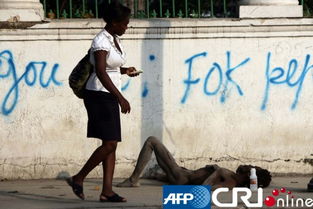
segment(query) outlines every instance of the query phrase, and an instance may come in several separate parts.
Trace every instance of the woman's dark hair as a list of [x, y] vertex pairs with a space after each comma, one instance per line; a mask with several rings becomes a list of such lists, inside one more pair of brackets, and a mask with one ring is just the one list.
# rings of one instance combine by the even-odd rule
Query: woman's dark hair
[[269, 171], [260, 167], [256, 166], [248, 165], [241, 165], [237, 168], [236, 173], [241, 175], [245, 175], [247, 178], [241, 185], [237, 185], [237, 186], [248, 187], [250, 186], [250, 179], [249, 179], [251, 167], [256, 169], [256, 173], [258, 180], [258, 187], [264, 188], [268, 186], [270, 186], [269, 185], [271, 181], [271, 175]]
[[119, 0], [112, 0], [112, 2], [108, 5], [103, 5], [104, 7], [102, 16], [103, 20], [107, 23], [118, 22], [120, 22], [124, 20], [129, 17], [130, 17], [131, 11], [130, 9], [119, 2]]

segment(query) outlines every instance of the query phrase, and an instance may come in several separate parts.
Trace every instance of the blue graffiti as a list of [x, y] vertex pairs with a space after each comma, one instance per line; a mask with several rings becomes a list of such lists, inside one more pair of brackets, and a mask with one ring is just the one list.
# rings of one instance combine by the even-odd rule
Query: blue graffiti
[[[147, 97], [148, 93], [149, 93], [148, 84], [149, 83], [145, 82], [144, 81], [143, 88], [141, 96], [143, 98]], [[127, 79], [129, 80], [121, 87], [121, 91], [125, 91], [129, 88], [131, 81], [131, 79]]]
[[121, 91], [126, 91], [128, 88], [130, 84], [131, 80], [129, 78], [128, 81], [121, 87]]
[[[231, 62], [231, 53], [228, 51], [226, 52], [227, 62], [225, 70], [225, 79], [226, 77], [224, 84], [223, 83], [224, 78], [223, 74], [223, 70], [220, 64], [216, 62], [213, 63], [204, 80], [204, 84], [203, 88], [205, 95], [211, 96], [216, 95], [217, 95], [218, 92], [222, 91], [222, 92], [220, 100], [223, 104], [226, 100], [226, 96], [230, 90], [229, 85], [232, 85], [231, 84], [235, 86], [237, 90], [239, 95], [242, 96], [243, 92], [241, 88], [237, 82], [232, 79], [232, 73], [236, 70], [242, 67], [247, 64], [250, 60], [250, 58], [247, 58], [235, 67], [232, 67]], [[182, 104], [186, 103], [187, 100], [190, 94], [191, 88], [192, 85], [196, 85], [200, 82], [200, 78], [192, 78], [193, 63], [195, 60], [201, 57], [205, 57], [207, 56], [207, 52], [203, 52], [198, 54], [197, 54], [187, 59], [186, 60], [185, 62], [188, 66], [188, 73], [187, 77], [188, 78], [183, 81], [186, 86], [184, 94], [181, 100]], [[219, 81], [217, 86], [215, 90], [213, 91], [208, 91], [209, 81], [211, 77], [211, 76], [214, 71], [217, 71], [219, 76]], [[224, 87], [223, 89], [221, 88]]]
[[195, 84], [199, 83], [200, 79], [201, 78], [193, 79], [192, 78], [192, 72], [193, 66], [192, 66], [194, 59], [198, 58], [199, 57], [206, 57], [208, 53], [204, 52], [195, 55], [186, 60], [185, 63], [188, 64], [188, 78], [184, 80], [184, 84], [186, 84], [186, 89], [183, 98], [181, 99], [181, 103], [185, 103], [190, 93], [190, 88], [191, 84]]
[[148, 85], [147, 82], [144, 82], [143, 91], [142, 92], [142, 96], [143, 98], [147, 97], [149, 91], [147, 85]]
[[245, 60], [235, 67], [231, 67], [231, 54], [229, 51], [225, 54], [227, 54], [227, 69], [225, 74], [227, 79], [226, 80], [225, 87], [222, 93], [221, 100], [222, 103], [224, 103], [226, 99], [226, 93], [228, 89], [228, 84], [230, 83], [234, 85], [237, 89], [240, 96], [243, 96], [243, 92], [238, 84], [232, 79], [231, 74], [234, 71], [239, 68], [243, 66], [250, 61], [250, 58], [246, 58]]
[[149, 57], [150, 62], [151, 61], [154, 61], [156, 59], [155, 55], [151, 54]]
[[[148, 83], [145, 81], [143, 84], [143, 88], [142, 90], [141, 97], [144, 98], [148, 96], [149, 91], [148, 87]], [[127, 79], [129, 80], [122, 86], [121, 91], [125, 91], [129, 88], [131, 81], [131, 79]], [[155, 55], [151, 54], [149, 56], [149, 61], [155, 61], [156, 58]]]
[[[47, 67], [47, 63], [43, 61], [38, 62], [34, 61], [28, 63], [23, 74], [19, 77], [18, 77], [12, 53], [8, 50], [5, 50], [0, 53], [0, 79], [8, 79], [12, 80], [12, 84], [5, 96], [2, 103], [1, 110], [3, 115], [9, 115], [13, 111], [17, 104], [19, 96], [19, 85], [24, 79], [25, 84], [31, 87], [35, 85], [38, 79], [41, 87], [46, 88], [51, 84], [51, 82], [58, 86], [62, 84], [62, 83], [56, 80], [55, 76], [59, 68], [59, 64], [54, 64], [51, 71], [49, 78], [45, 81], [44, 77], [45, 71]], [[37, 79], [38, 75], [40, 77]]]
[[[205, 79], [204, 84], [204, 93], [209, 96], [214, 95], [216, 95], [221, 87], [223, 79], [222, 69], [220, 65], [217, 63], [213, 63], [213, 66], [208, 73]], [[213, 70], [217, 70], [219, 74], [219, 83], [216, 89], [212, 92], [208, 91], [207, 86], [208, 88], [208, 83], [212, 73], [215, 71]]]
[[271, 69], [271, 58], [272, 54], [269, 52], [267, 56], [266, 71], [265, 76], [266, 74], [266, 83], [264, 96], [263, 101], [261, 106], [261, 110], [265, 110], [268, 101], [270, 89], [271, 84], [276, 85], [285, 84], [289, 87], [293, 88], [294, 86], [296, 89], [296, 91], [293, 103], [292, 102], [291, 108], [292, 110], [296, 108], [305, 78], [308, 72], [312, 69], [313, 69], [313, 65], [312, 64], [310, 65], [311, 56], [306, 54], [306, 58], [303, 66], [302, 71], [298, 79], [297, 79], [293, 82], [295, 75], [296, 72], [299, 68], [298, 61], [295, 59], [290, 60], [288, 67], [288, 70], [286, 71], [281, 67], [276, 67], [273, 69]]

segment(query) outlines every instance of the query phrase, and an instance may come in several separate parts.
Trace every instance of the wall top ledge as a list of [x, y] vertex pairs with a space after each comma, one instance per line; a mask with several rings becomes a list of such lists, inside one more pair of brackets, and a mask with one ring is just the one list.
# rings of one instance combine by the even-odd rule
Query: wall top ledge
[[[252, 19], [248, 18], [242, 19], [237, 18], [233, 18], [195, 19], [185, 19], [175, 18], [173, 19], [147, 19], [143, 20], [137, 19], [131, 19], [129, 26], [131, 28], [139, 28], [156, 27], [160, 28], [179, 27], [227, 27], [250, 26], [290, 26], [309, 25], [313, 24], [313, 18], [257, 18]], [[84, 29], [104, 28], [105, 24], [101, 19], [70, 19], [68, 20], [53, 20], [45, 24], [39, 24], [35, 25], [30, 29], [52, 29], [58, 28], [75, 29], [77, 28]]]
[[[181, 19], [172, 19], [169, 21], [164, 19], [152, 20], [131, 20], [128, 31], [122, 38], [125, 39], [189, 39], [234, 38], [251, 38], [274, 37], [313, 37], [313, 19], [297, 18], [283, 18], [279, 19], [211, 19], [207, 20]], [[28, 41], [51, 40], [90, 40], [105, 26], [102, 20], [58, 20], [45, 24], [36, 25], [25, 29], [0, 29], [0, 41]]]

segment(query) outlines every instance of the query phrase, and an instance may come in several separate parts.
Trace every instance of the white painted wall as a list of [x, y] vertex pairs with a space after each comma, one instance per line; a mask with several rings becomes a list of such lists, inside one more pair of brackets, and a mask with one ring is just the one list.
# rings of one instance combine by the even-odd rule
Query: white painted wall
[[[207, 20], [196, 20], [177, 19], [173, 20], [133, 20], [127, 34], [123, 35], [123, 43], [128, 55], [127, 66], [135, 66], [145, 72], [138, 78], [123, 78], [124, 89], [123, 93], [131, 103], [132, 109], [131, 114], [122, 116], [122, 128], [123, 142], [119, 144], [115, 177], [126, 177], [132, 171], [136, 158], [145, 139], [151, 135], [158, 136], [175, 156], [179, 164], [191, 169], [214, 163], [233, 169], [243, 163], [260, 165], [273, 172], [284, 173], [312, 173], [313, 123], [311, 107], [313, 103], [312, 83], [313, 59], [312, 54], [313, 40], [312, 19], [290, 19], [234, 20], [229, 19]], [[62, 170], [73, 174], [80, 168], [101, 141], [86, 138], [86, 113], [82, 101], [75, 97], [68, 86], [67, 79], [72, 68], [86, 52], [95, 34], [100, 31], [104, 24], [96, 20], [74, 21], [57, 21], [22, 30], [0, 29], [0, 128], [0, 178], [55, 178]], [[47, 87], [43, 87], [51, 75], [54, 66], [56, 70], [52, 80]], [[101, 168], [93, 172], [90, 176], [101, 176]], [[43, 63], [47, 64], [41, 79], [40, 74]], [[288, 67], [291, 62], [291, 69], [288, 76]], [[188, 85], [191, 89], [186, 93]]]

